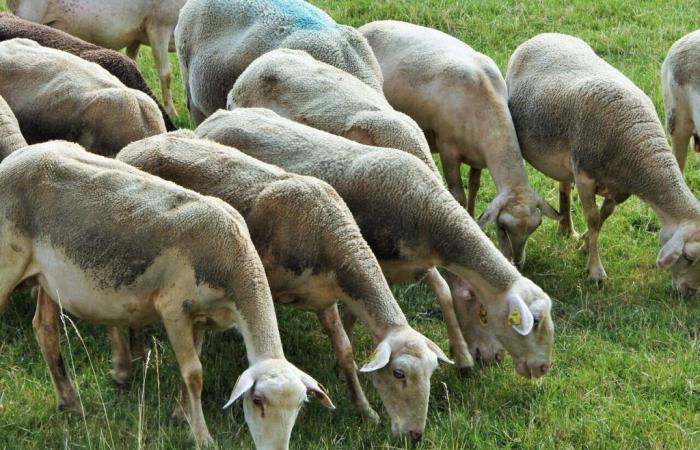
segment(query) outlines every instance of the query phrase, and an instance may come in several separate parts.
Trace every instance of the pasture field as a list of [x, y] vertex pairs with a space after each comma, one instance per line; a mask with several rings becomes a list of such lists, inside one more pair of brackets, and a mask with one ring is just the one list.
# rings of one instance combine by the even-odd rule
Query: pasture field
[[[479, 448], [544, 449], [700, 449], [700, 299], [682, 300], [671, 292], [670, 273], [656, 270], [659, 224], [652, 211], [636, 199], [629, 199], [606, 224], [600, 241], [601, 255], [610, 280], [600, 288], [586, 280], [584, 255], [577, 251], [578, 241], [556, 235], [556, 224], [547, 220], [531, 238], [524, 272], [552, 296], [555, 331], [554, 365], [549, 374], [537, 382], [519, 378], [509, 358], [502, 365], [481, 368], [469, 379], [460, 379], [454, 369], [445, 366], [434, 375], [427, 428], [419, 449]], [[169, 449], [192, 447], [187, 428], [172, 423], [169, 418], [180, 377], [175, 359], [162, 329], [155, 326], [149, 339], [150, 360], [139, 367], [134, 382], [124, 390], [114, 387], [109, 376], [110, 348], [105, 329], [80, 321], [65, 321], [61, 350], [85, 408], [85, 418], [58, 412], [51, 382], [32, 332], [33, 306], [27, 297], [16, 293], [0, 321], [0, 448]], [[556, 31], [579, 36], [650, 95], [663, 118], [659, 71], [667, 50], [673, 42], [697, 26], [697, 3], [681, 0], [525, 0], [520, 2], [501, 0], [313, 0], [338, 21], [357, 26], [373, 20], [391, 18], [431, 26], [453, 34], [490, 57], [505, 71], [509, 56], [518, 44], [540, 32]], [[409, 443], [392, 437], [386, 416], [378, 426], [363, 422], [352, 409], [331, 348], [314, 315], [278, 307], [278, 315], [287, 357], [327, 386], [338, 409], [332, 413], [310, 400], [292, 434], [293, 449], [407, 448]], [[221, 448], [253, 448], [240, 405], [221, 410], [236, 380], [247, 364], [241, 339], [232, 331], [210, 337], [205, 343], [202, 360], [205, 371], [203, 406], [210, 431]], [[447, 337], [438, 305], [426, 286], [406, 285], [393, 288], [412, 325], [447, 349]], [[530, 180], [537, 190], [556, 206], [557, 185], [530, 168]], [[142, 48], [139, 64], [153, 91], [160, 92], [149, 48]], [[367, 335], [359, 325], [353, 339], [359, 364], [373, 351]], [[189, 126], [181, 83], [177, 74], [173, 82], [180, 126]], [[700, 193], [700, 172], [694, 156], [690, 158], [685, 175], [695, 193]], [[484, 174], [477, 210], [483, 210], [494, 191], [489, 176]], [[368, 376], [361, 377], [369, 398], [380, 414], [385, 414]], [[585, 224], [575, 195], [575, 226], [582, 232]], [[170, 57], [177, 73], [176, 55]]]

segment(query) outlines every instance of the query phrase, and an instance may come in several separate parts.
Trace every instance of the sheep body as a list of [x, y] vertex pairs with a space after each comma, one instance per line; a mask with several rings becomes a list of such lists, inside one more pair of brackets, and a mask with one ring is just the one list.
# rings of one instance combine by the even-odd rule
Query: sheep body
[[[481, 169], [488, 168], [495, 183], [497, 195], [480, 220], [480, 225], [484, 226], [492, 221], [498, 222], [497, 234], [501, 250], [519, 265], [524, 264], [526, 243], [529, 236], [541, 224], [541, 211], [553, 218], [559, 217], [529, 185], [522, 157], [508, 108], [508, 97], [504, 79], [495, 63], [489, 58], [459, 40], [440, 31], [403, 22], [386, 20], [373, 22], [358, 29], [368, 40], [380, 64], [384, 79], [384, 92], [390, 104], [413, 118], [432, 141], [431, 150], [439, 152], [448, 186], [453, 195], [473, 216]], [[465, 198], [460, 168], [462, 163], [470, 165], [469, 200]]]
[[[351, 398], [361, 412], [374, 420], [378, 419], [365, 397], [358, 380], [351, 347], [339, 318], [336, 303], [339, 298], [367, 326], [376, 343], [393, 342], [392, 361], [404, 359], [405, 348], [412, 347], [416, 365], [434, 368], [436, 353], [429, 348], [425, 337], [410, 329], [384, 278], [378, 263], [362, 236], [350, 212], [333, 188], [316, 178], [295, 175], [259, 161], [232, 148], [202, 139], [195, 139], [192, 132], [180, 132], [155, 136], [131, 144], [116, 156], [118, 160], [201, 193], [218, 197], [235, 207], [244, 216], [254, 243], [264, 265], [274, 299], [281, 303], [317, 313], [332, 341], [351, 390]], [[422, 411], [427, 401], [416, 388], [429, 382], [432, 371], [416, 371], [411, 384], [389, 399], [390, 403], [405, 402], [412, 407], [398, 412], [399, 418], [415, 433], [423, 430], [424, 418], [413, 419], [414, 411]]]
[[0, 42], [0, 92], [15, 113], [23, 135], [30, 144], [54, 139], [64, 139], [79, 143], [94, 153], [108, 156], [115, 154], [130, 142], [165, 131], [163, 120], [154, 101], [142, 92], [125, 87], [119, 80], [97, 64], [91, 63], [69, 53], [41, 46], [33, 41], [25, 39], [14, 39]]
[[180, 61], [182, 77], [185, 84], [189, 108], [193, 121], [197, 124], [220, 108], [225, 107], [226, 96], [240, 74], [257, 58], [267, 52], [279, 48], [290, 48], [304, 50], [317, 59], [352, 74], [379, 92], [382, 84], [381, 72], [369, 46], [364, 38], [352, 27], [337, 24], [324, 12], [310, 4], [300, 0], [238, 0], [232, 1], [210, 0], [191, 0], [183, 7], [175, 33], [176, 47]]
[[[602, 224], [618, 204], [632, 195], [638, 196], [655, 210], [661, 221], [661, 243], [663, 247], [658, 260], [660, 266], [668, 268], [672, 254], [665, 254], [680, 243], [687, 248], [695, 242], [691, 232], [700, 223], [700, 206], [685, 183], [667, 141], [653, 105], [649, 98], [627, 78], [601, 58], [583, 40], [560, 34], [541, 34], [519, 46], [511, 58], [506, 79], [510, 97], [509, 104], [524, 156], [538, 170], [563, 183], [575, 182], [585, 212], [588, 229], [584, 238], [584, 247], [588, 252], [588, 272], [595, 281], [606, 277], [597, 252], [597, 238]], [[699, 285], [696, 267], [680, 267], [675, 258], [673, 262], [674, 285], [686, 292], [694, 290]], [[596, 194], [605, 196], [600, 212], [595, 202]]]
[[0, 41], [18, 38], [31, 39], [43, 46], [67, 52], [86, 60], [98, 64], [120, 80], [125, 86], [144, 92], [156, 102], [161, 113], [167, 130], [171, 131], [176, 129], [172, 122], [140, 73], [134, 61], [114, 50], [103, 48], [80, 39], [60, 30], [28, 21], [7, 13], [0, 13]]
[[227, 108], [244, 107], [263, 107], [274, 111], [283, 116], [316, 128], [366, 144], [401, 149], [419, 158], [438, 175], [437, 167], [432, 159], [428, 145], [420, 128], [411, 118], [393, 109], [382, 95], [348, 73], [313, 58], [307, 53], [299, 50], [277, 49], [260, 56], [246, 68], [237, 80], [227, 97]]
[[[235, 325], [243, 336], [251, 366], [242, 376], [259, 380], [261, 390], [267, 376], [277, 377], [276, 392], [294, 397], [272, 423], [267, 423], [269, 435], [287, 434], [287, 442], [300, 402], [309, 388], [322, 393], [316, 382], [285, 360], [272, 302], [263, 267], [240, 214], [222, 200], [197, 194], [120, 162], [86, 152], [78, 145], [56, 140], [19, 149], [0, 164], [0, 246], [5, 257], [0, 268], [0, 312], [7, 305], [11, 291], [19, 284], [28, 280], [41, 286], [34, 325], [38, 340], [56, 385], [61, 407], [78, 408], [75, 393], [63, 367], [58, 344], [58, 306], [84, 319], [110, 326], [140, 326], [162, 320], [183, 373], [186, 416], [198, 445], [212, 442], [201, 409], [202, 367], [197, 355], [206, 329], [223, 330]], [[257, 422], [246, 414], [252, 430]]]
[[4, 159], [17, 149], [27, 146], [27, 142], [22, 135], [18, 123], [14, 114], [5, 100], [0, 95], [0, 161], [4, 160]]
[[670, 49], [662, 65], [661, 77], [667, 124], [668, 129], [672, 139], [672, 149], [683, 172], [687, 156], [689, 140], [693, 137], [693, 149], [700, 154], [700, 139], [699, 135], [700, 121], [700, 71], [698, 67], [700, 63], [700, 30], [690, 33], [675, 42]]
[[[523, 300], [523, 315], [531, 314], [525, 303], [546, 323], [526, 338], [507, 339], [507, 347], [519, 360], [519, 373], [539, 376], [546, 372], [551, 346], [550, 300], [544, 293], [515, 269], [494, 246], [460, 205], [456, 202], [426, 165], [415, 157], [402, 151], [366, 146], [286, 119], [269, 110], [254, 108], [239, 108], [232, 111], [218, 111], [196, 130], [196, 134], [235, 147], [260, 160], [280, 166], [291, 172], [318, 177], [333, 186], [346, 203], [389, 280], [393, 282], [415, 280], [436, 266], [442, 266], [469, 282], [483, 301], [490, 314], [499, 317], [511, 306], [507, 292], [518, 291], [514, 296]], [[507, 323], [495, 319], [492, 323], [497, 327]], [[510, 335], [510, 330], [498, 330], [504, 335]]]

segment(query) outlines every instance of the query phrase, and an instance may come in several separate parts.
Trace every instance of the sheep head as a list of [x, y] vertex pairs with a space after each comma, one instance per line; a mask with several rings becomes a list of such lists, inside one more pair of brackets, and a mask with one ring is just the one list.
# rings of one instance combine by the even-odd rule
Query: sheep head
[[662, 269], [670, 268], [672, 275], [672, 285], [682, 296], [689, 297], [694, 296], [700, 287], [700, 220], [694, 220], [680, 225], [671, 229], [667, 227], [662, 228], [660, 240], [662, 247], [657, 258], [657, 266]]
[[440, 361], [452, 364], [437, 345], [413, 329], [407, 327], [390, 333], [379, 344], [370, 361], [361, 368], [361, 372], [368, 372], [372, 374], [373, 384], [379, 393], [391, 419], [392, 432], [394, 435], [407, 434], [415, 442], [419, 441], [426, 422], [430, 389], [430, 379]]
[[287, 449], [294, 424], [308, 393], [317, 398], [322, 405], [330, 409], [335, 409], [324, 388], [310, 376], [283, 359], [268, 359], [253, 365], [241, 374], [228, 401], [224, 407], [225, 409], [242, 397], [245, 418], [252, 435], [257, 449]]

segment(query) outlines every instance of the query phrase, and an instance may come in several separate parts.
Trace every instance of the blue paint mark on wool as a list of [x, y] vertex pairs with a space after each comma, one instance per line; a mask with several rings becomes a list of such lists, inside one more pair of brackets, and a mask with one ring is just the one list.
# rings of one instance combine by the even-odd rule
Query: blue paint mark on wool
[[317, 30], [334, 27], [337, 25], [325, 12], [304, 1], [298, 0], [270, 0], [270, 4], [281, 12], [294, 20], [296, 26], [301, 29], [313, 30]]

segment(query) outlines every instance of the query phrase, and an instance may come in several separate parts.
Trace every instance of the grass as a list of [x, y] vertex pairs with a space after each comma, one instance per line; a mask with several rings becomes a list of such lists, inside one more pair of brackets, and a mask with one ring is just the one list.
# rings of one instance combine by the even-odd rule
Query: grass
[[[547, 220], [531, 239], [525, 273], [553, 296], [556, 330], [554, 368], [543, 380], [532, 382], [517, 377], [510, 362], [479, 370], [474, 377], [461, 381], [454, 370], [443, 368], [434, 375], [428, 426], [420, 448], [605, 449], [651, 449], [700, 448], [700, 301], [684, 300], [672, 295], [669, 273], [656, 270], [658, 221], [650, 209], [634, 198], [618, 209], [603, 230], [600, 248], [610, 280], [600, 289], [586, 280], [584, 259], [574, 240], [557, 237], [554, 223]], [[87, 412], [84, 420], [57, 411], [52, 385], [31, 330], [32, 305], [23, 295], [16, 295], [0, 324], [0, 448], [180, 448], [192, 445], [187, 430], [168, 421], [180, 375], [163, 331], [155, 327], [148, 370], [142, 367], [133, 384], [122, 392], [109, 381], [109, 347], [104, 329], [79, 321], [75, 324], [84, 338], [84, 345], [69, 325], [61, 346]], [[662, 115], [659, 68], [671, 43], [696, 27], [697, 8], [683, 0], [548, 1], [364, 0], [314, 0], [338, 21], [358, 26], [373, 20], [391, 18], [430, 26], [449, 32], [494, 59], [503, 71], [515, 46], [540, 32], [555, 31], [581, 36], [604, 58], [621, 70], [649, 94]], [[362, 422], [352, 409], [330, 346], [313, 316], [286, 308], [277, 309], [287, 357], [329, 387], [338, 409], [331, 414], [312, 400], [295, 426], [291, 444], [296, 449], [404, 448], [407, 442], [392, 439], [386, 417], [378, 427]], [[241, 340], [233, 331], [210, 338], [204, 345], [204, 410], [212, 435], [222, 448], [252, 448], [240, 405], [223, 412], [221, 408], [247, 362]], [[422, 286], [399, 286], [394, 289], [412, 325], [447, 348], [446, 333], [434, 297]], [[189, 126], [175, 56], [170, 56], [177, 75], [173, 83], [180, 126]], [[556, 202], [556, 186], [552, 181], [530, 169], [531, 182], [550, 202]], [[150, 50], [142, 48], [139, 64], [150, 85], [160, 93]], [[358, 361], [363, 361], [372, 350], [367, 336], [359, 329], [354, 341]], [[694, 191], [700, 192], [700, 176], [695, 158], [691, 157], [685, 175]], [[489, 177], [484, 176], [477, 209], [482, 210], [494, 192]], [[361, 377], [373, 406], [384, 412], [368, 377]], [[580, 206], [576, 203], [575, 220], [578, 231], [584, 228]]]

